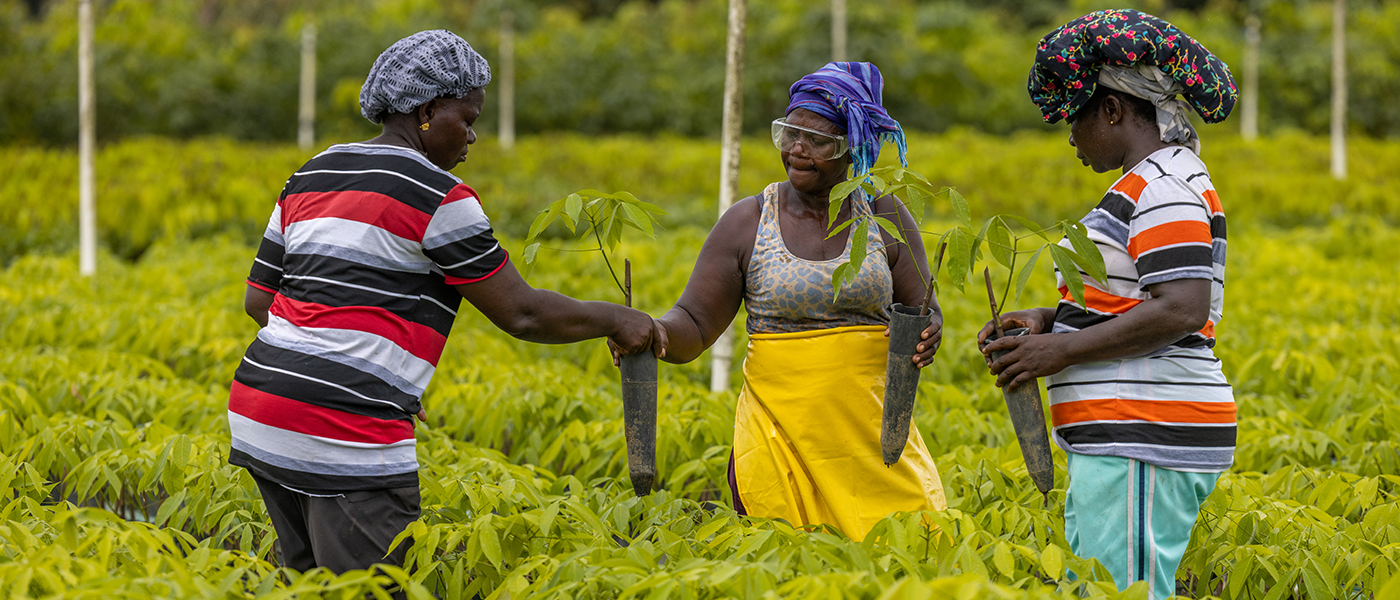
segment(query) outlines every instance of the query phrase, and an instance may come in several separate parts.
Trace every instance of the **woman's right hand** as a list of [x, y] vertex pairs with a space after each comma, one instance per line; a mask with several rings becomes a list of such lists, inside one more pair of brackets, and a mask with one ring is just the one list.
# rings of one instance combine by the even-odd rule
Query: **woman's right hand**
[[608, 337], [608, 345], [613, 357], [614, 366], [620, 366], [620, 356], [640, 353], [649, 349], [659, 358], [664, 357], [668, 342], [666, 330], [657, 320], [642, 312], [629, 308], [624, 308], [624, 315], [619, 332]]
[[[1021, 327], [1028, 328], [1028, 334], [1040, 334], [1046, 330], [1046, 312], [1053, 318], [1053, 309], [1049, 310], [1040, 308], [1020, 310], [1001, 315], [1001, 322], [1003, 330]], [[981, 348], [987, 344], [987, 338], [996, 330], [990, 319], [979, 332], [977, 338], [978, 347]]]

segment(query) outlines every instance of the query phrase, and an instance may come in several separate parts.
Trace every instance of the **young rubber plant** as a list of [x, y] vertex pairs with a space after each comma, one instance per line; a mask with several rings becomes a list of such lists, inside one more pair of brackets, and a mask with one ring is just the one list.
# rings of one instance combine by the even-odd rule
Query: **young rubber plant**
[[[532, 224], [525, 242], [524, 257], [527, 264], [533, 263], [542, 244], [535, 239], [555, 220], [561, 217], [571, 232], [585, 240], [591, 236], [597, 245], [584, 251], [596, 250], [601, 254], [610, 274], [623, 295], [626, 306], [632, 307], [631, 263], [625, 260], [624, 278], [620, 281], [609, 257], [621, 241], [623, 230], [629, 226], [655, 239], [654, 223], [658, 214], [667, 214], [660, 207], [639, 200], [633, 195], [624, 191], [608, 194], [592, 190], [583, 190], [555, 202], [541, 212]], [[655, 454], [657, 411], [657, 359], [650, 351], [619, 357], [624, 424], [629, 476], [637, 496], [645, 496], [651, 492], [656, 480]]]
[[[924, 175], [907, 168], [883, 167], [871, 170], [864, 178], [846, 180], [832, 189], [828, 215], [829, 237], [851, 225], [872, 221], [899, 243], [907, 243], [905, 234], [922, 232], [903, 231], [888, 217], [876, 214], [854, 217], [834, 227], [843, 199], [860, 190], [870, 197], [891, 196], [908, 209], [918, 225], [922, 226], [925, 205], [941, 196], [946, 196], [960, 224], [939, 234], [939, 246], [946, 244], [944, 258], [949, 281], [962, 291], [985, 243], [993, 259], [1011, 271], [1000, 303], [992, 299], [999, 312], [1011, 295], [1014, 282], [1015, 297], [1019, 298], [1038, 259], [1047, 251], [1064, 278], [1070, 294], [1080, 305], [1084, 305], [1084, 273], [1100, 281], [1107, 279], [1102, 257], [1081, 222], [1062, 220], [1046, 228], [1020, 215], [1002, 214], [987, 219], [979, 232], [973, 233], [970, 207], [965, 198], [953, 187], [935, 188]], [[867, 225], [856, 228], [849, 262], [840, 265], [833, 274], [832, 285], [837, 289], [854, 278], [867, 255], [865, 248], [870, 229]], [[1073, 250], [1058, 246], [1059, 237], [1069, 238]], [[938, 283], [927, 273], [923, 273], [934, 287]], [[1012, 225], [1025, 229], [1017, 234]], [[1021, 265], [1022, 257], [1028, 254], [1029, 258]], [[1041, 243], [1026, 245], [1025, 240]]]
[[[596, 251], [601, 254], [608, 271], [624, 298], [625, 304], [630, 307], [632, 298], [630, 282], [619, 278], [609, 256], [621, 241], [624, 229], [630, 227], [642, 232], [654, 240], [656, 216], [669, 214], [658, 206], [639, 200], [629, 192], [621, 191], [609, 194], [590, 189], [574, 193], [549, 205], [533, 221], [525, 241], [523, 256], [527, 265], [533, 265], [542, 244], [537, 239], [550, 224], [561, 217], [569, 231], [580, 238], [593, 238], [598, 246], [581, 251]], [[630, 261], [626, 261], [627, 271], [630, 271]], [[580, 231], [580, 224], [587, 225]]]

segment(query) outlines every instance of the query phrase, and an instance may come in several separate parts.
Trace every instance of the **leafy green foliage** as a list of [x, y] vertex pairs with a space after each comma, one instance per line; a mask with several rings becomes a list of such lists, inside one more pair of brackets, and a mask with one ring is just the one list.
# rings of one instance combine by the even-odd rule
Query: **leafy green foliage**
[[[7, 597], [362, 598], [391, 581], [407, 582], [410, 597], [609, 597], [1078, 598], [1143, 598], [1141, 587], [1118, 593], [1092, 561], [1073, 556], [1060, 528], [1066, 472], [1057, 450], [1058, 480], [1047, 507], [1027, 478], [1000, 391], [990, 385], [973, 339], [986, 318], [986, 304], [969, 293], [942, 296], [946, 343], [924, 374], [914, 419], [938, 465], [950, 506], [945, 513], [892, 515], [859, 544], [833, 532], [738, 516], [727, 508], [726, 470], [734, 422], [733, 394], [709, 392], [708, 360], [666, 367], [659, 372], [657, 463], [661, 490], [639, 500], [628, 486], [616, 373], [603, 343], [541, 347], [516, 341], [464, 306], [424, 402], [430, 422], [417, 428], [424, 515], [414, 527], [410, 569], [338, 575], [278, 568], [274, 536], [255, 486], [243, 470], [228, 466], [227, 385], [257, 327], [241, 311], [243, 280], [256, 248], [245, 233], [213, 233], [200, 219], [170, 218], [199, 199], [221, 214], [252, 214], [258, 232], [281, 180], [206, 199], [204, 186], [179, 199], [152, 193], [150, 206], [112, 202], [112, 236], [124, 219], [165, 225], [136, 261], [103, 252], [95, 280], [83, 279], [72, 252], [20, 252], [0, 272], [0, 594]], [[1239, 401], [1237, 462], [1205, 504], [1177, 578], [1197, 597], [1250, 598], [1386, 597], [1381, 588], [1400, 574], [1400, 341], [1394, 300], [1400, 293], [1393, 250], [1400, 236], [1384, 198], [1356, 190], [1390, 181], [1382, 169], [1339, 188], [1292, 166], [1293, 155], [1208, 139], [1209, 162], [1231, 220], [1229, 287], [1216, 350]], [[1055, 188], [1043, 156], [1064, 142], [1033, 137], [1014, 142], [961, 134], [928, 139], [917, 159], [944, 166], [930, 181], [957, 180], [979, 211], [1025, 213], [1040, 222], [1079, 215], [1101, 194], [1106, 178], [1063, 171]], [[667, 140], [592, 140], [526, 138], [521, 148], [592, 174], [617, 190], [613, 177], [632, 177], [678, 215], [714, 196], [691, 172], [703, 143]], [[294, 163], [303, 157], [286, 149], [195, 143], [164, 149], [148, 140], [140, 152], [109, 146], [135, 181], [164, 190], [234, 177], [258, 155]], [[656, 241], [624, 236], [615, 250], [633, 258], [642, 279], [633, 305], [651, 313], [669, 308], [684, 285], [709, 227], [664, 220]], [[590, 300], [613, 296], [607, 278], [576, 276], [592, 265], [587, 254], [561, 253], [531, 283]], [[926, 200], [927, 226], [970, 248], [976, 236], [953, 202]], [[1059, 299], [1046, 269], [1020, 268], [1026, 304], [1050, 305]], [[482, 177], [493, 187], [532, 171], [492, 172], [507, 165], [481, 152]], [[483, 192], [487, 214], [528, 205], [528, 197]], [[1312, 191], [1314, 199], [1262, 195], [1290, 182]], [[1, 219], [32, 205], [25, 194], [6, 194]], [[30, 165], [33, 180], [63, 181], [64, 169]], [[502, 245], [518, 252], [529, 223], [519, 221]], [[1312, 151], [1327, 142], [1284, 138], [1271, 145]], [[755, 190], [771, 175], [760, 162], [744, 185]], [[956, 157], [962, 152], [1003, 156], [1001, 165]], [[1007, 237], [1034, 230], [1032, 225], [1010, 218]], [[1347, 216], [1313, 226], [1336, 202]], [[989, 249], [974, 266], [1004, 269]], [[1393, 156], [1394, 146], [1375, 144], [1375, 156]], [[646, 162], [669, 152], [674, 162]]]
[[[716, 135], [722, 115], [716, 92], [723, 86], [726, 0], [479, 2], [404, 0], [107, 0], [96, 5], [95, 62], [99, 139], [108, 142], [139, 135], [224, 136], [244, 140], [292, 142], [296, 133], [300, 25], [309, 21], [318, 25], [317, 131], [320, 136], [369, 138], [378, 130], [358, 113], [357, 94], [375, 57], [396, 40], [419, 30], [445, 28], [460, 34], [497, 66], [500, 16], [507, 8], [516, 16], [516, 120], [520, 131]], [[1025, 92], [1026, 74], [1041, 35], [1098, 5], [1064, 2], [889, 1], [851, 6], [848, 17], [850, 55], [879, 65], [886, 79], [883, 100], [890, 113], [909, 130], [943, 131], [965, 126], [996, 134], [1045, 128]], [[1329, 124], [1330, 8], [1325, 2], [1211, 3], [1196, 13], [1178, 8], [1202, 1], [1139, 4], [1182, 28], [1242, 73], [1244, 4], [1258, 6], [1262, 23], [1260, 124], [1266, 133], [1298, 130], [1325, 135]], [[67, 146], [77, 139], [76, 11], [72, 1], [52, 0], [43, 20], [29, 21], [20, 0], [0, 0], [0, 68], [6, 83], [0, 90], [0, 141]], [[745, 131], [759, 133], [786, 108], [786, 87], [830, 59], [829, 12], [803, 0], [774, 0], [750, 5], [745, 95]], [[1400, 135], [1400, 41], [1400, 7], [1392, 2], [1355, 2], [1348, 9], [1351, 131], [1377, 137]], [[479, 123], [495, 124], [499, 108], [492, 92]]]
[[[973, 266], [981, 257], [980, 248], [984, 243], [995, 261], [1008, 269], [1007, 293], [1013, 280], [1018, 282], [1016, 293], [1018, 299], [1029, 277], [1026, 271], [1033, 267], [1041, 252], [1048, 249], [1072, 296], [1081, 305], [1085, 305], [1083, 278], [1086, 274], [1100, 281], [1106, 281], [1106, 270], [1099, 249], [1087, 238], [1087, 229], [1076, 220], [1062, 220], [1046, 229], [1020, 215], [996, 215], [987, 220], [978, 234], [971, 232], [971, 212], [966, 199], [954, 187], [944, 187], [936, 192], [925, 176], [907, 168], [890, 166], [873, 169], [863, 178], [846, 180], [831, 189], [828, 211], [829, 237], [845, 232], [848, 227], [856, 226], [848, 262], [838, 266], [832, 277], [832, 284], [838, 295], [843, 284], [853, 280], [867, 257], [868, 223], [874, 223], [898, 243], [907, 243], [904, 236], [927, 232], [904, 231], [895, 223], [901, 219], [898, 214], [858, 216], [833, 227], [844, 203], [885, 196], [894, 197], [897, 206], [907, 209], [917, 224], [922, 224], [928, 201], [939, 196], [947, 196], [952, 212], [962, 224], [937, 235], [939, 247], [946, 247], [947, 273], [951, 282], [961, 290]], [[1056, 244], [1057, 239], [1046, 234], [1054, 230], [1072, 243], [1073, 251]], [[1041, 243], [1032, 249], [1021, 248], [1021, 240], [1038, 237]], [[1017, 274], [1017, 262], [1023, 254], [1032, 254], [1031, 261]], [[1011, 222], [1024, 227], [1028, 232], [1018, 235], [1012, 232]], [[1001, 312], [1010, 295], [1004, 292], [997, 311]], [[934, 284], [935, 273], [924, 273], [924, 278]]]
[[[531, 225], [523, 254], [526, 264], [533, 264], [541, 245], [536, 239], [549, 225], [561, 216], [569, 231], [586, 240], [592, 233], [595, 248], [602, 256], [614, 281], [630, 303], [631, 293], [630, 284], [618, 280], [616, 272], [608, 258], [608, 253], [615, 250], [622, 239], [622, 232], [627, 227], [632, 227], [654, 239], [656, 235], [653, 223], [657, 221], [656, 215], [667, 214], [661, 207], [639, 200], [629, 192], [622, 191], [609, 194], [589, 189], [568, 195], [544, 208]], [[580, 224], [588, 225], [583, 231], [577, 231]]]

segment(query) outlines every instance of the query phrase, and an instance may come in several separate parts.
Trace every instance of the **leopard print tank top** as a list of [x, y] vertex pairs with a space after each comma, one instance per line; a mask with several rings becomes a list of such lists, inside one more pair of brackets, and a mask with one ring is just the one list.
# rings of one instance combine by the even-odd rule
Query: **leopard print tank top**
[[[748, 333], [783, 333], [811, 331], [858, 325], [888, 325], [893, 292], [893, 280], [878, 227], [871, 222], [867, 245], [868, 257], [853, 281], [846, 284], [837, 298], [831, 283], [832, 275], [837, 267], [849, 259], [854, 233], [848, 234], [845, 250], [838, 258], [822, 261], [805, 260], [790, 253], [783, 239], [778, 216], [778, 183], [772, 183], [764, 190], [761, 201], [761, 215], [752, 255], [746, 272], [745, 301]], [[871, 208], [869, 202], [859, 201], [853, 204], [857, 215], [870, 215]]]

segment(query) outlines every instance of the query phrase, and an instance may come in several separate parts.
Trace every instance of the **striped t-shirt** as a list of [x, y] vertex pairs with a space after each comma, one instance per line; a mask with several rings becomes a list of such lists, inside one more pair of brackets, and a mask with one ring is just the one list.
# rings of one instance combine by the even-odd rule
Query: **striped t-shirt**
[[1082, 222], [1104, 257], [1108, 282], [1098, 282], [1085, 275], [1087, 308], [1075, 303], [1057, 272], [1062, 298], [1056, 311], [1054, 333], [1072, 332], [1107, 322], [1149, 298], [1149, 285], [1180, 279], [1211, 279], [1210, 317], [1204, 328], [1144, 357], [1076, 364], [1047, 379], [1056, 442], [1065, 450], [1079, 454], [1121, 456], [1180, 471], [1219, 472], [1231, 467], [1236, 436], [1236, 408], [1232, 391], [1213, 352], [1215, 328], [1222, 316], [1226, 240], [1225, 215], [1204, 164], [1190, 149], [1173, 146], [1155, 152], [1121, 177]]
[[418, 485], [413, 420], [455, 320], [461, 297], [452, 285], [485, 280], [507, 263], [507, 254], [494, 238], [475, 191], [413, 150], [393, 146], [347, 144], [334, 146], [314, 158], [289, 178], [272, 214], [247, 284], [275, 294], [266, 326], [259, 332], [233, 377], [228, 416], [232, 437], [230, 462], [291, 489], [314, 494]]

